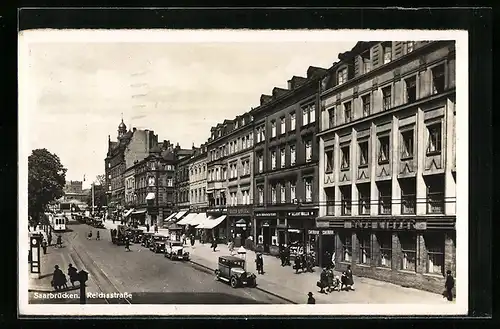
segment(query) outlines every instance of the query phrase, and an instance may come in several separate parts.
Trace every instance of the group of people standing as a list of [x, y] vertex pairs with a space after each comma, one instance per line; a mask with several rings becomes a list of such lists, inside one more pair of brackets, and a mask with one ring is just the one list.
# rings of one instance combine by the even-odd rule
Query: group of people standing
[[[296, 274], [303, 272], [313, 272], [313, 268], [315, 263], [315, 258], [314, 253], [310, 252], [305, 252], [303, 247], [297, 247], [297, 252], [294, 259], [294, 264], [293, 268], [294, 268]], [[281, 261], [281, 266], [291, 266], [290, 258], [291, 254], [290, 246], [287, 246], [280, 244], [279, 249], [279, 257]]]
[[[55, 290], [57, 291], [68, 288], [66, 275], [61, 270], [58, 265], [54, 266], [53, 278], [51, 283]], [[75, 286], [75, 282], [77, 282], [80, 280], [78, 276], [78, 272], [76, 268], [71, 264], [69, 264], [68, 271], [68, 275], [71, 283], [73, 287]]]
[[[46, 254], [47, 252], [47, 248], [52, 245], [52, 240], [53, 238], [51, 233], [50, 232], [47, 236], [47, 239], [43, 238], [41, 243], [42, 251], [43, 249], [43, 254]], [[62, 247], [62, 237], [59, 233], [57, 236], [56, 245], [56, 247]]]

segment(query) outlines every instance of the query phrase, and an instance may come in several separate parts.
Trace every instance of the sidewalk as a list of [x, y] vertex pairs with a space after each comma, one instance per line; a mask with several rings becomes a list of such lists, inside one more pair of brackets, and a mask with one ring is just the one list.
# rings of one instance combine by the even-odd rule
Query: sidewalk
[[[309, 291], [313, 292], [317, 303], [326, 304], [343, 303], [374, 304], [428, 303], [433, 304], [445, 304], [450, 303], [440, 295], [415, 289], [403, 287], [385, 282], [362, 277], [354, 277], [356, 291], [337, 291], [327, 294], [320, 294], [315, 282], [319, 281], [320, 269], [315, 267], [315, 273], [302, 273], [296, 274], [291, 266], [282, 267], [279, 258], [263, 254], [265, 275], [258, 275], [255, 266], [255, 252], [247, 250], [246, 259], [247, 270], [257, 275], [258, 289], [284, 298], [295, 303], [305, 303]], [[230, 255], [227, 245], [219, 245], [214, 253], [208, 244], [202, 245], [197, 241], [194, 247], [185, 247], [190, 253], [192, 263], [213, 269], [217, 268], [218, 256]], [[336, 275], [341, 275], [337, 271]]]

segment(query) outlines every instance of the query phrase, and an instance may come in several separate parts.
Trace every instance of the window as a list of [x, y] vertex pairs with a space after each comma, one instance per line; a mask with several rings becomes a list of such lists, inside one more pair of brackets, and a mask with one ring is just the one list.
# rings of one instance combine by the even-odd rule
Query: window
[[370, 264], [371, 256], [371, 243], [370, 234], [368, 233], [361, 233], [358, 235], [359, 245], [359, 258], [358, 262], [361, 264]]
[[416, 94], [417, 96], [416, 87], [416, 76], [405, 79], [406, 93], [406, 101], [407, 103], [411, 103], [416, 101]]
[[257, 143], [260, 143], [261, 141], [261, 139], [260, 128], [257, 128], [256, 131]]
[[427, 260], [426, 273], [439, 274], [444, 275], [444, 235], [440, 234], [424, 234], [425, 248], [427, 252]]
[[285, 134], [286, 130], [285, 116], [284, 118], [283, 116], [280, 120], [280, 134]]
[[306, 162], [308, 162], [312, 161], [312, 142], [310, 141], [306, 141], [305, 144], [305, 158]]
[[347, 68], [342, 68], [344, 69], [339, 70], [337, 74], [338, 80], [338, 85], [342, 84], [346, 82], [347, 82], [347, 72], [348, 74]]
[[352, 121], [352, 104], [351, 102], [347, 102], [345, 103], [344, 104], [344, 119], [345, 123]]
[[294, 145], [290, 145], [290, 154], [291, 162], [291, 166], [294, 166], [296, 163], [296, 146]]
[[342, 156], [341, 169], [344, 170], [349, 169], [350, 165], [350, 146], [348, 145], [344, 145], [346, 146], [341, 147], [341, 158]]
[[392, 93], [391, 86], [387, 86], [387, 87], [382, 88], [383, 100], [383, 110], [389, 110], [392, 106]]
[[325, 192], [326, 196], [327, 207], [326, 211], [328, 216], [333, 216], [335, 213], [335, 188], [333, 187], [329, 187], [331, 188], [325, 188]]
[[330, 128], [334, 127], [335, 123], [335, 108], [332, 108], [328, 110], [329, 120], [329, 128]]
[[264, 196], [264, 191], [262, 186], [259, 186], [258, 189], [258, 202], [261, 206], [263, 204]]
[[384, 62], [382, 63], [386, 64], [392, 61], [392, 47], [391, 42], [387, 42], [382, 44], [383, 50], [383, 58]]
[[303, 117], [302, 122], [302, 126], [305, 126], [309, 124], [309, 119], [308, 121], [309, 117], [308, 115], [309, 113], [308, 108], [304, 108], [302, 109]]
[[408, 159], [413, 157], [414, 149], [414, 130], [412, 129], [401, 132], [402, 145], [401, 146], [402, 148], [401, 159]]
[[272, 204], [276, 204], [277, 200], [277, 195], [276, 186], [273, 185], [271, 188], [271, 194]]
[[332, 149], [325, 151], [325, 171], [326, 173], [330, 173], [333, 172], [334, 164], [334, 150]]
[[432, 214], [443, 214], [445, 209], [444, 208], [445, 204], [444, 193], [444, 188], [445, 184], [443, 175], [437, 175], [433, 176], [426, 177], [427, 193], [427, 213]]
[[341, 236], [341, 240], [343, 249], [342, 256], [342, 261], [345, 262], [351, 262], [352, 260], [352, 236], [348, 234], [342, 234]]
[[315, 106], [314, 104], [309, 106], [309, 119], [310, 123], [314, 123], [315, 121]]
[[444, 64], [442, 64], [431, 69], [432, 75], [432, 89], [434, 94], [443, 92], [445, 88], [445, 69]]
[[384, 215], [390, 215], [392, 212], [392, 186], [390, 181], [383, 181], [377, 183], [379, 194], [379, 214]]
[[341, 216], [346, 216], [351, 215], [351, 187], [350, 185], [348, 186], [344, 186], [340, 188], [341, 196], [341, 203], [342, 211]]
[[367, 184], [358, 184], [358, 194], [359, 198], [358, 211], [360, 215], [369, 215], [370, 213], [370, 185], [369, 183]]
[[173, 187], [173, 179], [171, 178], [167, 178], [167, 186], [169, 187]]
[[276, 169], [276, 153], [275, 151], [271, 151], [271, 169], [274, 170]]
[[281, 203], [286, 203], [286, 189], [285, 184], [281, 184], [280, 189], [280, 199]]
[[276, 121], [274, 120], [272, 121], [271, 122], [271, 138], [277, 137], [276, 136]]
[[399, 233], [398, 235], [401, 247], [402, 252], [400, 264], [400, 270], [411, 271], [416, 271], [416, 233], [409, 233], [403, 232], [405, 233]]
[[285, 148], [281, 148], [280, 151], [280, 168], [285, 168]]
[[261, 173], [263, 172], [263, 155], [261, 154], [259, 155], [258, 156], [258, 172]]
[[441, 123], [437, 123], [428, 126], [428, 133], [429, 137], [428, 138], [427, 155], [431, 155], [440, 154], [442, 145], [441, 144]]
[[377, 233], [377, 238], [380, 248], [380, 254], [378, 262], [378, 266], [381, 267], [391, 268], [392, 266], [392, 234], [388, 232], [381, 232]]
[[290, 182], [290, 194], [291, 202], [295, 202], [294, 201], [296, 198], [296, 183], [294, 182]]
[[369, 154], [368, 149], [369, 151], [368, 141], [366, 140], [364, 141], [363, 141], [358, 144], [359, 146], [360, 161], [359, 164], [361, 166], [367, 166], [368, 164]]
[[306, 178], [305, 181], [305, 196], [306, 202], [312, 202], [312, 178]]
[[360, 55], [362, 64], [362, 74], [365, 74], [371, 71], [371, 63], [370, 54], [370, 50], [367, 51]]
[[369, 116], [371, 111], [371, 95], [369, 94], [367, 95], [362, 96], [363, 114], [364, 117]]
[[412, 41], [408, 41], [410, 42], [406, 42], [407, 49], [407, 53], [409, 53], [413, 51], [414, 49], [414, 42]]
[[379, 139], [379, 150], [378, 163], [380, 164], [384, 164], [388, 163], [390, 158], [389, 153], [389, 137], [390, 136], [387, 135], [383, 136], [379, 136], [378, 141]]
[[411, 179], [404, 179], [400, 180], [401, 196], [401, 214], [415, 214], [416, 196], [416, 182], [413, 178]]
[[290, 113], [290, 130], [293, 131], [296, 129], [296, 117], [295, 113]]

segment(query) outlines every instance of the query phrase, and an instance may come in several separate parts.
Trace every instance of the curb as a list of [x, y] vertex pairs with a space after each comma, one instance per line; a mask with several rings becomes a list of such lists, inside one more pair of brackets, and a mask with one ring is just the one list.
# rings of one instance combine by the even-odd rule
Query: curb
[[[260, 288], [258, 286], [254, 288], [256, 289], [283, 300], [289, 303], [294, 304], [300, 304], [287, 298], [277, 294], [273, 292], [266, 289]], [[210, 267], [195, 261], [191, 260], [189, 260], [189, 262], [204, 268], [209, 270], [213, 272], [215, 270], [211, 268]]]

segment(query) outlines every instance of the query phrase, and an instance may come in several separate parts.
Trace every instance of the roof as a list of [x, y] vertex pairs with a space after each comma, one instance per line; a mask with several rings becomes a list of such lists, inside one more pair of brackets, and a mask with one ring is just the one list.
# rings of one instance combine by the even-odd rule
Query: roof
[[218, 258], [223, 258], [228, 260], [231, 261], [244, 261], [244, 259], [238, 257], [232, 256], [221, 256]]

